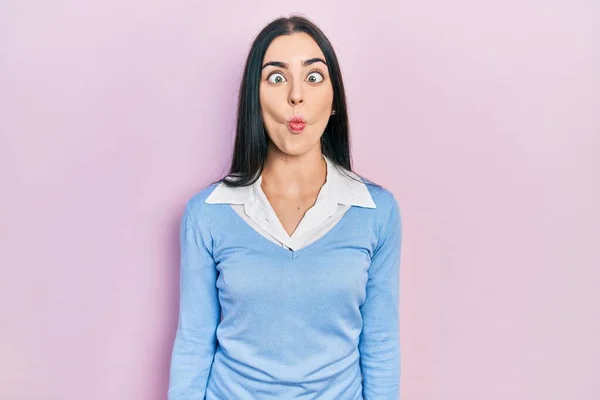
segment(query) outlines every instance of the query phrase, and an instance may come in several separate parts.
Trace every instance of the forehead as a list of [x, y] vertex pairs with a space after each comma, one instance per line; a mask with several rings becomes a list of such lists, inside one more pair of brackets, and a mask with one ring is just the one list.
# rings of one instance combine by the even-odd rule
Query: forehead
[[291, 35], [283, 35], [276, 38], [271, 42], [265, 54], [263, 62], [276, 61], [285, 62], [291, 64], [299, 63], [307, 59], [318, 57], [325, 59], [325, 56], [318, 45], [311, 36], [303, 32], [298, 32]]

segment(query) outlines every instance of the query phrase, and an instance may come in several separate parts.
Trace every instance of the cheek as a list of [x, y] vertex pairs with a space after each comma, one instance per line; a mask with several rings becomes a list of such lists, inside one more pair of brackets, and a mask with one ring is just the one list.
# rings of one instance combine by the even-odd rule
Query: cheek
[[265, 127], [267, 136], [273, 141], [279, 143], [279, 137], [285, 134], [284, 130], [286, 129], [283, 118], [281, 114], [281, 102], [275, 98], [274, 94], [267, 91], [266, 93], [261, 90], [260, 95], [260, 103], [262, 120]]
[[272, 107], [267, 104], [263, 106], [261, 104], [262, 110], [261, 114], [263, 122], [269, 136], [278, 135], [285, 127], [284, 122], [278, 114], [275, 108]]
[[263, 115], [263, 117], [269, 117], [272, 119], [278, 120], [282, 118], [280, 117], [283, 101], [284, 103], [286, 98], [282, 97], [282, 93], [277, 93], [277, 91], [269, 90], [267, 89], [263, 90], [261, 85], [261, 87], [259, 99]]
[[306, 99], [311, 114], [320, 118], [323, 113], [327, 114], [333, 102], [333, 91], [331, 86], [323, 86], [314, 89]]
[[331, 85], [331, 84], [327, 85], [322, 88], [323, 89], [319, 96], [321, 100], [321, 104], [325, 109], [329, 107], [332, 104], [333, 100], [333, 89]]
[[277, 107], [275, 107], [271, 104], [267, 102], [263, 102], [261, 103], [262, 115], [265, 122], [266, 123], [270, 122], [273, 123], [277, 122], [278, 118]]

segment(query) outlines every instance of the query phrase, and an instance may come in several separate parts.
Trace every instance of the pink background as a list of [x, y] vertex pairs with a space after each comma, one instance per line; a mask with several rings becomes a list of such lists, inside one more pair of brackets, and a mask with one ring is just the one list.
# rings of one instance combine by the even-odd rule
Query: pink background
[[401, 279], [402, 398], [408, 400], [591, 400], [600, 398], [600, 6], [597, 0], [384, 1], [234, 1], [195, 2], [189, 1], [2, 1], [0, 7], [0, 248], [0, 400], [163, 400], [166, 396], [169, 361], [178, 312], [178, 223], [186, 199], [225, 171], [232, 146], [236, 96], [244, 60], [253, 36], [274, 17], [302, 12], [322, 27], [336, 47], [347, 85], [356, 170], [392, 189], [400, 202], [405, 226]]

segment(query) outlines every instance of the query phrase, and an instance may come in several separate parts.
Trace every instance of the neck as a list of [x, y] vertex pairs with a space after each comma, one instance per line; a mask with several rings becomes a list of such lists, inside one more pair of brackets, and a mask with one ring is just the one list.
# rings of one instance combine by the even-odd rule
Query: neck
[[282, 152], [277, 149], [269, 148], [262, 174], [262, 187], [272, 193], [279, 193], [287, 195], [294, 195], [314, 190], [318, 191], [325, 182], [327, 174], [327, 165], [321, 153], [321, 149], [317, 146], [315, 149], [301, 155], [290, 155]]

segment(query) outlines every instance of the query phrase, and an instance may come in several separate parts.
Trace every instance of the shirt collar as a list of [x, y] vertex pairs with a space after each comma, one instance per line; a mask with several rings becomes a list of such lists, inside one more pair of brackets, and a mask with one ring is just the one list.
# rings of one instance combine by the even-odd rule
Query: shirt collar
[[[346, 170], [342, 171], [342, 167], [338, 167], [327, 157], [323, 155], [327, 165], [327, 178], [321, 193], [329, 201], [333, 200], [337, 204], [356, 206], [368, 208], [377, 208], [367, 187], [357, 175], [350, 171]], [[260, 175], [256, 182], [250, 186], [240, 187], [229, 187], [224, 183], [220, 183], [205, 200], [205, 203], [214, 204], [240, 204], [249, 205], [255, 202], [256, 196], [261, 193], [260, 186], [262, 180]], [[344, 174], [352, 175], [355, 179], [347, 176]]]

